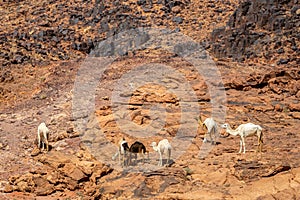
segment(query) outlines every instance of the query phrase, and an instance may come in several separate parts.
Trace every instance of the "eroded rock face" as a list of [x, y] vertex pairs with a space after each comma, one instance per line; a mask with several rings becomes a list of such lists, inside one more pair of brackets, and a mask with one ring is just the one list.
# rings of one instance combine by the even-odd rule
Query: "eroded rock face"
[[[176, 16], [166, 19], [166, 15], [175, 15], [191, 3], [185, 0], [177, 1], [130, 1], [126, 2], [120, 1], [105, 1], [87, 2], [83, 4], [76, 2], [51, 2], [47, 3], [43, 2], [43, 7], [33, 4], [28, 1], [22, 1], [22, 7], [9, 6], [11, 2], [5, 2], [6, 8], [4, 11], [8, 17], [4, 19], [4, 23], [7, 29], [2, 31], [1, 38], [1, 56], [0, 63], [5, 66], [20, 64], [30, 64], [34, 66], [44, 65], [52, 61], [65, 60], [69, 60], [77, 57], [83, 57], [96, 47], [99, 42], [120, 32], [137, 27], [151, 26], [151, 20], [153, 20], [159, 25], [166, 25], [168, 21], [175, 24], [183, 24], [183, 17]], [[9, 26], [16, 18], [10, 16], [14, 16], [15, 12], [19, 13], [23, 16], [22, 23], [26, 25], [13, 28]], [[76, 29], [80, 26], [80, 30]]]
[[290, 65], [295, 66], [299, 65], [299, 40], [299, 31], [294, 27], [298, 27], [300, 22], [300, 17], [297, 13], [299, 6], [299, 1], [290, 0], [286, 1], [262, 1], [257, 0], [253, 1], [246, 1], [242, 2], [231, 17], [226, 27], [220, 28], [213, 31], [212, 38], [214, 42], [212, 48], [215, 55], [220, 58], [229, 57], [239, 61], [253, 59], [257, 58], [261, 60], [271, 61], [279, 65]]
[[[14, 176], [10, 178], [9, 182], [11, 187], [6, 186], [5, 192], [10, 192], [14, 191], [27, 192], [33, 193], [39, 196], [46, 196], [58, 191], [63, 191], [66, 189], [73, 191], [77, 189], [83, 189], [91, 187], [91, 188], [85, 191], [89, 194], [91, 193], [90, 189], [97, 190], [96, 184], [98, 179], [112, 172], [112, 169], [100, 163], [95, 160], [84, 160], [84, 158], [79, 159], [77, 156], [65, 154], [61, 152], [57, 151], [51, 151], [46, 154], [41, 154], [35, 157], [39, 162], [43, 163], [44, 166], [36, 170], [31, 171], [23, 175]], [[90, 195], [93, 196], [94, 192]]]

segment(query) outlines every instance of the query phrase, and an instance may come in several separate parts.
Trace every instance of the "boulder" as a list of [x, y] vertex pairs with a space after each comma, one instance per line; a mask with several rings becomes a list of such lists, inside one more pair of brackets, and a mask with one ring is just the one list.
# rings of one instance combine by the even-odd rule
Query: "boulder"
[[42, 177], [35, 177], [34, 176], [33, 181], [35, 184], [35, 193], [39, 196], [45, 196], [49, 195], [55, 191], [54, 186], [48, 182], [46, 178]]

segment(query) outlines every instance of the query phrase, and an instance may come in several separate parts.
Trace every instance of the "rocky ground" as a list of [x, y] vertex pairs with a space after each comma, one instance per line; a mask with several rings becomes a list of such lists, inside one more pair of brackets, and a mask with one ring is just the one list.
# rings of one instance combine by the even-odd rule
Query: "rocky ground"
[[[270, 1], [266, 3], [259, 1], [193, 1], [184, 0], [176, 1], [110, 1], [106, 2], [92, 1], [74, 1], [65, 2], [40, 0], [35, 2], [27, 1], [6, 1], [2, 3], [0, 12], [3, 16], [0, 32], [0, 61], [1, 65], [0, 78], [0, 152], [0, 199], [207, 199], [300, 199], [300, 163], [298, 146], [300, 142], [299, 130], [300, 110], [299, 32], [300, 8], [298, 1]], [[162, 47], [141, 49], [122, 54], [109, 66], [101, 80], [97, 81], [94, 103], [95, 111], [79, 118], [74, 111], [76, 100], [76, 83], [80, 82], [78, 73], [84, 65], [86, 56], [104, 39], [128, 29], [140, 26], [171, 29], [175, 33], [182, 33], [203, 45], [212, 57], [216, 67], [220, 73], [226, 94], [226, 121], [236, 128], [240, 123], [251, 122], [259, 124], [263, 127], [264, 139], [263, 153], [256, 153], [256, 138], [246, 138], [247, 154], [239, 154], [239, 137], [218, 138], [218, 143], [204, 157], [199, 157], [199, 152], [211, 145], [202, 145], [205, 130], [197, 126], [196, 119], [188, 117], [181, 121], [184, 112], [181, 108], [183, 100], [179, 96], [185, 91], [179, 88], [188, 81], [196, 96], [196, 100], [191, 101], [191, 105], [197, 105], [202, 117], [209, 117], [213, 111], [209, 86], [204, 77], [197, 73], [194, 66], [174, 52], [170, 52]], [[160, 105], [165, 109], [166, 115], [163, 128], [149, 136], [140, 138], [150, 152], [150, 159], [144, 164], [122, 168], [114, 161], [103, 162], [101, 156], [107, 152], [103, 150], [106, 144], [116, 144], [124, 134], [130, 145], [137, 138], [125, 132], [131, 121], [139, 128], [149, 127], [148, 131], [158, 129], [153, 122], [160, 121], [149, 110], [152, 105]], [[182, 77], [174, 72], [158, 80], [165, 85], [145, 84], [129, 93], [124, 92], [119, 96], [129, 98], [125, 112], [121, 110], [122, 104], [112, 105], [114, 90], [122, 88], [117, 82], [136, 67], [156, 63], [169, 66], [179, 71]], [[149, 146], [151, 142], [164, 138], [174, 141], [179, 129], [187, 126], [194, 130], [191, 140], [180, 157], [173, 155], [172, 164], [168, 167], [151, 170], [131, 171], [155, 166], [157, 155]], [[38, 124], [44, 120], [50, 129], [50, 152], [42, 152], [36, 148], [36, 131]], [[116, 119], [116, 115], [128, 120], [122, 128]], [[87, 121], [87, 128], [82, 131], [78, 126], [78, 122]], [[97, 73], [90, 73], [91, 80], [99, 78]], [[132, 82], [124, 82], [129, 89]], [[217, 86], [221, 80], [215, 80]]]

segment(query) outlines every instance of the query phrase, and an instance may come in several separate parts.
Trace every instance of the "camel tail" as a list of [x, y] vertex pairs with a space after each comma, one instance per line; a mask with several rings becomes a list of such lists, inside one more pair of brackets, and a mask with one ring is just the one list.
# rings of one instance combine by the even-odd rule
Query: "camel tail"
[[262, 152], [263, 140], [263, 135], [262, 128], [260, 127], [258, 127], [257, 131], [257, 135], [259, 135], [258, 142], [258, 147], [257, 152], [260, 151], [258, 152]]
[[260, 133], [259, 136], [259, 141], [262, 143], [264, 143], [263, 136], [262, 128], [259, 126], [257, 131]]

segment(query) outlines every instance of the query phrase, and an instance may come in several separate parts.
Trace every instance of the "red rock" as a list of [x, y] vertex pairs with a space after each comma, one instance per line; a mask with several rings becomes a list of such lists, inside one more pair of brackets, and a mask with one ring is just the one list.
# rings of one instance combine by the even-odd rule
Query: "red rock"
[[300, 119], [300, 112], [292, 112], [292, 114], [293, 118], [298, 119]]
[[44, 196], [49, 195], [54, 192], [54, 186], [48, 182], [45, 178], [40, 177], [36, 177], [34, 178], [33, 179], [33, 180], [35, 184], [35, 193], [39, 196]]
[[177, 13], [175, 14], [180, 13], [181, 9], [181, 7], [179, 6], [176, 6], [172, 7], [172, 12]]
[[[298, 34], [288, 18], [295, 17], [295, 12], [282, 16], [293, 4], [266, 5], [263, 1], [247, 1], [238, 6], [236, 0], [222, 1], [189, 1], [183, 0], [154, 2], [151, 6], [151, 13], [144, 13], [142, 8], [137, 7], [137, 1], [102, 1], [98, 3], [74, 4], [74, 0], [39, 4], [39, 0], [35, 4], [25, 3], [21, 6], [10, 1], [4, 3], [9, 10], [3, 18], [0, 59], [1, 64], [12, 72], [13, 78], [10, 82], [6, 77], [1, 83], [0, 94], [1, 108], [0, 123], [1, 143], [10, 145], [9, 151], [4, 150], [0, 160], [1, 179], [16, 174], [23, 174], [9, 179], [13, 190], [19, 191], [16, 196], [10, 196], [2, 199], [30, 199], [29, 194], [34, 199], [38, 195], [48, 195], [54, 187], [55, 191], [49, 198], [57, 199], [140, 199], [144, 198], [165, 199], [260, 199], [274, 198], [299, 199], [299, 170], [292, 175], [287, 171], [276, 174], [279, 179], [261, 178], [265, 170], [277, 163], [290, 162], [294, 169], [299, 169], [299, 153], [295, 147], [300, 138], [297, 133], [299, 111], [285, 112], [280, 113], [282, 107], [296, 102], [295, 96], [300, 99], [300, 89], [294, 80], [299, 80], [299, 60], [296, 53], [299, 46]], [[73, 87], [77, 70], [81, 65], [80, 59], [85, 58], [92, 42], [103, 41], [105, 37], [133, 26], [146, 25], [154, 24], [160, 25], [193, 37], [196, 41], [200, 41], [210, 52], [225, 47], [219, 54], [226, 53], [243, 60], [246, 54], [251, 58], [243, 63], [231, 63], [228, 57], [218, 59], [225, 65], [217, 64], [225, 84], [228, 102], [226, 121], [238, 125], [247, 121], [263, 125], [266, 142], [263, 154], [256, 154], [252, 149], [257, 140], [253, 137], [246, 139], [247, 151], [245, 155], [237, 155], [240, 140], [236, 137], [220, 138], [220, 144], [215, 146], [205, 159], [199, 160], [198, 154], [202, 144], [198, 135], [180, 158], [172, 157], [175, 163], [171, 166], [149, 174], [141, 173], [122, 173], [100, 164], [95, 159], [87, 147], [78, 151], [79, 147], [73, 138], [70, 124], [77, 121], [72, 115], [72, 103], [68, 96]], [[103, 77], [103, 85], [112, 85], [111, 79], [115, 80], [130, 71], [131, 67], [152, 62], [168, 64], [183, 74], [196, 92], [199, 105], [199, 112], [207, 117], [211, 115], [213, 101], [204, 80], [197, 79], [197, 71], [190, 71], [187, 63], [171, 53], [166, 55], [162, 50], [152, 48], [129, 52], [129, 58], [125, 55], [112, 64]], [[148, 91], [144, 88], [124, 94], [138, 104], [143, 104], [148, 101], [154, 104], [164, 104], [169, 101], [166, 107], [166, 123], [161, 134], [153, 136], [153, 140], [175, 134], [184, 122], [180, 124], [180, 95], [174, 95], [166, 90], [179, 88], [182, 80], [166, 83], [166, 89], [155, 87]], [[113, 117], [110, 92], [104, 91], [101, 86], [97, 88], [99, 102], [102, 95], [106, 104], [95, 104], [97, 116], [87, 128], [92, 128], [98, 124], [103, 125], [107, 139], [114, 142], [124, 132], [118, 129]], [[29, 152], [34, 146], [33, 142], [36, 135], [35, 122], [43, 119], [48, 120], [59, 113], [65, 113], [60, 117], [53, 118], [51, 142], [58, 141], [67, 141], [64, 151], [50, 151], [41, 155]], [[288, 66], [269, 65], [281, 59], [276, 52], [283, 47], [282, 58], [289, 60]], [[140, 124], [145, 124], [143, 106], [137, 105], [134, 109], [141, 111], [135, 120]], [[261, 16], [254, 8], [260, 6], [270, 12], [267, 17]], [[216, 36], [216, 46], [209, 39], [214, 28], [220, 30]], [[190, 174], [178, 173], [188, 166], [195, 170]], [[268, 16], [280, 16], [275, 23], [268, 23]], [[22, 113], [20, 119], [13, 118], [11, 113]], [[76, 62], [57, 62], [68, 57]], [[240, 169], [235, 169], [234, 165], [245, 162]], [[285, 25], [283, 29], [290, 34], [282, 35], [282, 21]], [[149, 161], [157, 164], [157, 154]], [[147, 8], [151, 1], [142, 0]], [[174, 43], [171, 38], [166, 41], [166, 45]], [[270, 38], [269, 43], [264, 43], [265, 36]], [[220, 80], [214, 80], [214, 85], [219, 85]], [[184, 19], [183, 23], [177, 26], [173, 19], [179, 23]], [[5, 121], [14, 121], [8, 127]], [[43, 94], [45, 98], [32, 98]], [[23, 192], [27, 198], [18, 197]], [[41, 60], [48, 65], [41, 67]], [[237, 181], [237, 174], [244, 179]], [[12, 63], [25, 62], [20, 66]], [[91, 142], [100, 141], [91, 137]], [[26, 23], [18, 23], [23, 21], [26, 14]], [[225, 26], [228, 21], [228, 28], [217, 28]], [[182, 18], [174, 18], [179, 13]], [[249, 77], [249, 73], [257, 75]], [[292, 74], [288, 79], [286, 74]], [[28, 139], [22, 136], [28, 134]], [[288, 175], [286, 179], [279, 178]], [[71, 44], [76, 44], [74, 49]], [[256, 60], [251, 60], [252, 55]], [[279, 106], [273, 103], [278, 102]]]
[[296, 93], [296, 97], [299, 98], [300, 98], [300, 90]]
[[87, 176], [78, 168], [73, 164], [71, 163], [66, 163], [62, 169], [60, 170], [67, 176], [68, 176], [74, 180], [79, 181], [85, 178], [87, 178]]
[[12, 186], [8, 184], [6, 185], [5, 186], [3, 192], [8, 193], [13, 192], [14, 189], [13, 186]]
[[34, 148], [32, 152], [31, 151], [31, 156], [34, 156], [32, 157], [36, 156], [41, 152], [39, 148]]
[[283, 109], [281, 105], [280, 104], [276, 104], [274, 107], [274, 110], [277, 111], [281, 112]]
[[300, 111], [300, 103], [296, 104], [292, 103], [288, 105], [290, 106], [289, 107], [290, 111]]

